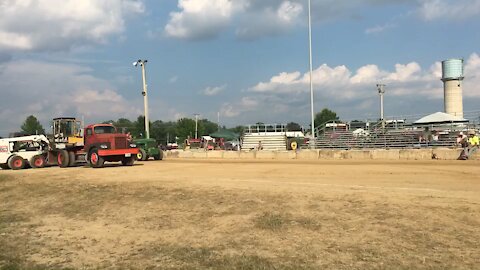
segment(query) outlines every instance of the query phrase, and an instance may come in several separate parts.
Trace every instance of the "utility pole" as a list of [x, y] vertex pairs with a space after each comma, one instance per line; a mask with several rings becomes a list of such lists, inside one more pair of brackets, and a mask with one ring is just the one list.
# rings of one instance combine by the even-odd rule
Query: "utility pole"
[[144, 108], [145, 124], [146, 138], [148, 139], [150, 138], [149, 123], [148, 104], [147, 88], [146, 77], [146, 73], [145, 66], [148, 61], [149, 60], [138, 60], [132, 64], [135, 66], [135, 67], [139, 65], [142, 67], [142, 71], [143, 89], [142, 94], [144, 97]]
[[382, 123], [382, 129], [386, 128], [385, 127], [384, 112], [384, 102], [385, 86], [387, 85], [383, 84], [377, 84], [377, 89], [380, 96], [380, 119]]
[[314, 114], [314, 103], [313, 98], [314, 100], [313, 89], [313, 82], [312, 75], [313, 77], [312, 45], [312, 36], [311, 15], [311, 0], [308, 0], [308, 14], [309, 36], [309, 65], [310, 71], [309, 76], [310, 74], [310, 91], [311, 123], [311, 129], [312, 135], [311, 133], [310, 148], [314, 149], [315, 144], [315, 135]]
[[198, 118], [199, 114], [194, 114], [195, 116], [195, 139], [198, 139]]

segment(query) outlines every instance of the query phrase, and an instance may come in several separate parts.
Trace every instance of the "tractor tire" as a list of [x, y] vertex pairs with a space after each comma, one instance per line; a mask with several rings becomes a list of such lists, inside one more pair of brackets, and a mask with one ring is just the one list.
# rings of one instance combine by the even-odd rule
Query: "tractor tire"
[[142, 161], [146, 161], [148, 158], [148, 156], [145, 150], [141, 148], [140, 147], [139, 151], [136, 156], [137, 160]]
[[24, 168], [26, 164], [25, 160], [22, 157], [14, 155], [15, 156], [10, 157], [9, 162], [8, 160], [8, 165], [10, 169], [15, 170], [19, 170]]
[[90, 166], [93, 168], [102, 168], [104, 165], [105, 160], [100, 156], [98, 155], [98, 151], [97, 149], [93, 149], [89, 152], [89, 156]]
[[297, 142], [294, 140], [292, 142], [291, 140], [290, 146], [291, 150], [296, 150], [298, 146]]
[[57, 162], [59, 167], [64, 168], [68, 167], [69, 165], [69, 155], [67, 151], [65, 150], [60, 150], [57, 154]]
[[70, 151], [69, 153], [68, 151], [69, 159], [69, 167], [74, 167], [76, 164], [76, 156], [74, 151]]
[[134, 161], [135, 161], [134, 157], [129, 157], [131, 158], [124, 158], [122, 161], [122, 165], [125, 166], [132, 166], [134, 165]]
[[32, 168], [44, 168], [46, 164], [46, 161], [45, 156], [41, 155], [35, 155], [30, 159], [29, 164]]
[[153, 156], [155, 160], [163, 160], [163, 151], [161, 150], [158, 152], [160, 153]]

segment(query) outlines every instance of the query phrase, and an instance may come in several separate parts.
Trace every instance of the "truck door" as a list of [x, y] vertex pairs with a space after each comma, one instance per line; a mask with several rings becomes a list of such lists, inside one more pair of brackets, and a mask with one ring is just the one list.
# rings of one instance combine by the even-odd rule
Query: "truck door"
[[84, 147], [87, 148], [88, 148], [88, 146], [93, 142], [91, 142], [93, 134], [93, 132], [92, 128], [87, 128], [85, 133], [84, 142]]

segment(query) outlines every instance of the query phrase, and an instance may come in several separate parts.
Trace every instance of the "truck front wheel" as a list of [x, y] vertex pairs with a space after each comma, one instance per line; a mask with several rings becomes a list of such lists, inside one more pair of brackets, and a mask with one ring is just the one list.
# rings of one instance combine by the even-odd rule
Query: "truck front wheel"
[[14, 156], [11, 157], [8, 162], [9, 167], [13, 170], [19, 170], [24, 168], [26, 164], [25, 160], [22, 157], [14, 155]]
[[101, 156], [98, 155], [98, 150], [94, 149], [90, 151], [89, 155], [89, 159], [91, 167], [95, 168], [99, 168], [103, 167], [105, 161], [104, 160]]
[[126, 158], [122, 159], [122, 165], [125, 166], [133, 166], [134, 164], [134, 158], [132, 157], [128, 158]]

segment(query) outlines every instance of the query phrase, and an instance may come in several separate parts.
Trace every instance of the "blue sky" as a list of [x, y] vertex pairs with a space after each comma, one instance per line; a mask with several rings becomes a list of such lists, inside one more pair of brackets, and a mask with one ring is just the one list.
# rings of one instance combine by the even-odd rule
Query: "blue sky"
[[[309, 112], [307, 0], [291, 0], [107, 0], [103, 1], [89, 0], [4, 0], [0, 4], [0, 136], [17, 130], [28, 114], [36, 115], [46, 127], [51, 118], [62, 116], [84, 117], [90, 123], [123, 117], [134, 119], [143, 112], [140, 69], [130, 64], [137, 59], [148, 59], [147, 70], [151, 120], [173, 120], [199, 113], [202, 117], [216, 122], [219, 111], [221, 124], [232, 126], [258, 122], [273, 123], [298, 122], [307, 126], [310, 120]], [[380, 114], [375, 84], [386, 83], [385, 114], [393, 116], [421, 115], [443, 110], [443, 88], [440, 79], [440, 61], [451, 58], [465, 58], [464, 111], [479, 111], [480, 86], [480, 19], [480, 0], [366, 0], [350, 1], [312, 0], [315, 112], [327, 107], [337, 112], [345, 120], [376, 118]]]

